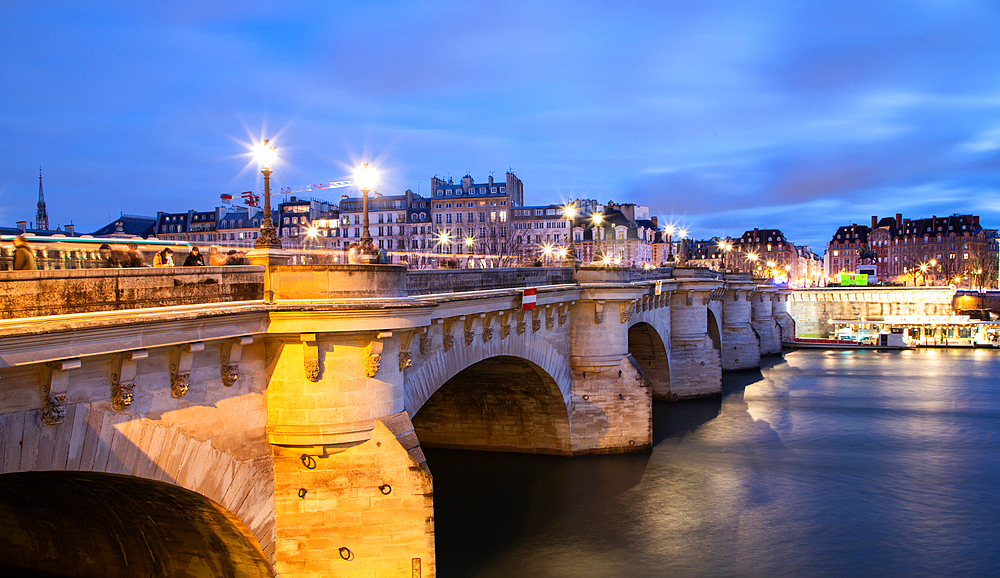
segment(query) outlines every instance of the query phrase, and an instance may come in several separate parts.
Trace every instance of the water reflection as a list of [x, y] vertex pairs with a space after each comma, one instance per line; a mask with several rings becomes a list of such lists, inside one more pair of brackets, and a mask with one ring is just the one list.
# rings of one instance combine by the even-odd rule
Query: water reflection
[[440, 450], [426, 450], [434, 474], [439, 576], [869, 576], [875, 574], [920, 576], [1000, 574], [1000, 507], [994, 496], [1000, 480], [1000, 395], [993, 376], [1000, 374], [1000, 355], [986, 351], [917, 351], [894, 353], [797, 351], [764, 366], [761, 371], [726, 374], [724, 399], [654, 405], [654, 449], [652, 454], [574, 458]]

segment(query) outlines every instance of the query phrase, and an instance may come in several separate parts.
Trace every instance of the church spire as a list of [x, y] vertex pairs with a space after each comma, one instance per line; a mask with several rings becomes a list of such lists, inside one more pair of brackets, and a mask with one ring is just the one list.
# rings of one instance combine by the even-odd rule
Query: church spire
[[40, 166], [39, 171], [39, 189], [37, 207], [36, 217], [35, 221], [36, 229], [43, 230], [48, 230], [48, 218], [43, 194], [42, 183], [42, 170]]

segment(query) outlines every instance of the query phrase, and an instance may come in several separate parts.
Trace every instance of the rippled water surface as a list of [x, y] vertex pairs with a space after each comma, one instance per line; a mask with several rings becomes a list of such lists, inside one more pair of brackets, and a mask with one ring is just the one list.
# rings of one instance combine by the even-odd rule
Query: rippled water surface
[[801, 349], [766, 363], [761, 372], [725, 374], [723, 399], [654, 405], [654, 451], [645, 454], [573, 458], [427, 449], [435, 485], [437, 559], [440, 577], [748, 576], [1000, 576], [1000, 351], [924, 350], [901, 352], [828, 352]]

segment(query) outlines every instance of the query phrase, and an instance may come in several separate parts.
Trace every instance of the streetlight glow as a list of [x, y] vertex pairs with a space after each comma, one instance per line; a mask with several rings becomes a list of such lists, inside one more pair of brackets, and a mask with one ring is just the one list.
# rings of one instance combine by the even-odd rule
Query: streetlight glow
[[268, 169], [276, 160], [277, 156], [275, 147], [269, 144], [269, 139], [264, 139], [255, 146], [253, 154], [254, 158], [258, 165]]
[[564, 213], [567, 219], [572, 219], [576, 217], [577, 211], [576, 206], [569, 204], [564, 207]]
[[375, 169], [367, 164], [369, 163], [365, 163], [361, 166], [356, 168], [354, 181], [362, 191], [371, 190], [373, 189], [376, 183], [377, 174]]

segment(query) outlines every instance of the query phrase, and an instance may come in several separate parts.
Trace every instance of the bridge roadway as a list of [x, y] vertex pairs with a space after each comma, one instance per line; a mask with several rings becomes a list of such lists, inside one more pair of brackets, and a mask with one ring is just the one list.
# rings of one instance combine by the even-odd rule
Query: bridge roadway
[[[158, 270], [146, 276], [133, 272], [109, 285], [107, 272], [97, 274], [111, 298], [96, 302], [78, 299], [95, 280], [84, 273], [8, 272], [4, 309], [30, 315], [0, 320], [0, 472], [74, 471], [100, 486], [114, 473], [182, 488], [214, 501], [218, 512], [203, 514], [217, 527], [246, 539], [233, 552], [257, 551], [256, 569], [222, 574], [251, 575], [262, 568], [281, 576], [434, 576], [433, 482], [421, 446], [564, 454], [648, 451], [651, 446], [651, 401], [721, 395], [721, 371], [758, 367], [762, 355], [780, 354], [781, 342], [795, 336], [784, 293], [745, 277], [692, 268], [671, 270], [534, 269], [410, 272], [398, 266], [280, 266], [264, 268]], [[157, 548], [145, 544], [122, 554], [129, 540], [99, 552], [71, 552], [46, 528], [18, 519], [19, 535], [0, 539], [0, 557], [24, 556], [24, 544], [49, 544], [44, 553], [29, 555], [31, 568], [50, 570], [100, 561], [110, 574], [123, 557], [196, 568], [219, 576], [218, 568], [180, 551], [196, 551], [205, 534], [179, 530]], [[59, 501], [76, 499], [79, 483], [60, 486], [50, 478], [52, 516], [64, 515]], [[145, 518], [173, 528], [151, 497], [148, 510], [117, 513], [138, 524]], [[537, 308], [522, 312], [521, 287], [538, 284]], [[233, 301], [230, 276], [240, 276], [240, 293], [256, 299]], [[259, 299], [265, 283], [275, 302]], [[209, 288], [202, 304], [191, 293]]]

